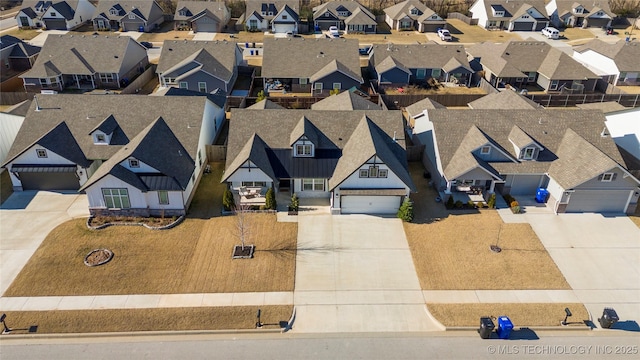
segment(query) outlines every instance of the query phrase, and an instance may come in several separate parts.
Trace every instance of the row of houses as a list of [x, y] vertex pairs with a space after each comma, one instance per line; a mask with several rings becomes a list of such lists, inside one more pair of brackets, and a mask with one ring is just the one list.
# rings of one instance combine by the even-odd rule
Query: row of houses
[[[25, 0], [16, 18], [20, 27], [70, 30], [90, 21], [96, 30], [151, 31], [158, 28], [165, 21], [162, 9], [155, 0], [100, 0], [96, 6], [87, 0]], [[552, 0], [545, 5], [544, 0], [478, 0], [469, 8], [473, 19], [477, 19], [479, 26], [489, 29], [503, 29], [513, 31], [538, 31], [551, 24], [558, 27], [600, 27], [608, 25], [615, 16], [611, 11], [607, 2], [582, 3], [571, 0]], [[274, 33], [298, 33], [300, 23], [300, 0], [245, 0], [246, 9], [236, 22], [249, 31], [270, 31]], [[367, 7], [354, 0], [339, 0], [324, 3], [312, 8], [314, 30], [328, 30], [332, 25], [347, 33], [376, 33], [378, 24], [376, 17]], [[226, 27], [230, 19], [230, 11], [223, 1], [178, 1], [174, 18], [174, 29], [191, 30], [195, 32], [220, 32]], [[413, 30], [421, 32], [433, 32], [447, 24], [443, 18], [418, 0], [407, 0], [384, 9], [384, 20], [392, 30]]]
[[[469, 110], [453, 110], [426, 99], [407, 108], [408, 120], [397, 110], [385, 110], [352, 92], [344, 92], [319, 101], [309, 110], [285, 109], [267, 99], [246, 109], [232, 109], [228, 129], [225, 171], [220, 180], [234, 192], [240, 204], [260, 205], [265, 203], [264, 193], [270, 188], [287, 196], [295, 193], [298, 197], [326, 199], [334, 214], [366, 213], [377, 214], [394, 214], [404, 199], [416, 190], [407, 163], [407, 142], [424, 147], [422, 160], [441, 198], [470, 199], [470, 193], [485, 200], [493, 194], [510, 194], [518, 198], [534, 198], [538, 187], [549, 190], [548, 206], [555, 212], [634, 212], [640, 195], [637, 160], [622, 141], [618, 146], [611, 133], [627, 140], [631, 134], [619, 132], [630, 125], [610, 126], [601, 110], [552, 110], [534, 106], [513, 91], [494, 94], [471, 105]], [[185, 214], [202, 176], [206, 176], [207, 148], [221, 132], [225, 119], [223, 96], [174, 89], [161, 96], [123, 95], [39, 95], [34, 98], [2, 166], [8, 170], [15, 190], [63, 190], [86, 192], [91, 214], [150, 216], [154, 215], [175, 216]], [[616, 111], [615, 116], [638, 119], [638, 109]], [[519, 105], [507, 110], [504, 103]]]
[[[615, 85], [635, 85], [639, 84], [640, 64], [636, 60], [640, 55], [640, 45], [636, 42], [621, 42], [609, 44], [596, 39], [576, 48], [572, 56], [544, 42], [531, 40], [500, 43], [481, 43], [466, 48], [460, 45], [434, 43], [398, 45], [392, 44], [374, 45], [369, 49], [367, 74], [361, 72], [358, 40], [349, 39], [266, 38], [262, 50], [262, 85], [266, 94], [291, 93], [304, 93], [321, 96], [350, 89], [366, 90], [364, 75], [372, 79], [378, 88], [397, 88], [409, 85], [426, 86], [436, 83], [473, 87], [472, 78], [483, 77], [495, 88], [527, 89], [531, 87], [551, 93], [565, 91], [588, 93], [596, 91], [596, 85], [603, 82]], [[21, 76], [26, 91], [77, 89], [117, 89], [125, 86], [147, 69], [149, 64], [146, 49], [130, 37], [94, 35], [50, 35], [36, 59], [35, 48], [10, 37], [2, 37], [2, 58], [17, 67], [32, 67]], [[216, 89], [231, 93], [238, 75], [238, 67], [246, 64], [239, 44], [225, 41], [204, 41], [166, 40], [163, 45], [156, 71], [161, 87], [174, 87], [208, 93]]]

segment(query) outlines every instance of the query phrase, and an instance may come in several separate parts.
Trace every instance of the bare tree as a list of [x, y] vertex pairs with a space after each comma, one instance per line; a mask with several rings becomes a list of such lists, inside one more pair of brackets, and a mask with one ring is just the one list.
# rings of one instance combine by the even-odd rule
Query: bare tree
[[250, 207], [242, 204], [237, 207], [235, 211], [236, 221], [235, 227], [236, 235], [239, 239], [241, 243], [241, 249], [244, 250], [246, 242], [249, 238], [251, 234], [251, 225], [249, 213]]

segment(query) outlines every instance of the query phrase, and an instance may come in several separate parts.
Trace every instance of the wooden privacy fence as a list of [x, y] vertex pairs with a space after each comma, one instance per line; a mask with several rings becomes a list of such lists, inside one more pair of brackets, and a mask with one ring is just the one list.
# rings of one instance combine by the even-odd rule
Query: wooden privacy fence
[[12, 105], [17, 104], [25, 100], [32, 100], [36, 93], [30, 92], [29, 93], [25, 92], [6, 92], [2, 91], [0, 94], [0, 105]]
[[478, 23], [478, 19], [473, 19], [468, 17], [461, 13], [455, 12], [451, 13], [448, 13], [447, 16], [448, 19], [457, 19], [469, 25], [477, 25]]
[[381, 97], [389, 110], [397, 110], [411, 105], [426, 98], [428, 98], [441, 104], [448, 107], [454, 107], [467, 106], [468, 103], [476, 100], [486, 95], [483, 94], [436, 94], [422, 95], [418, 94], [412, 95], [392, 95], [380, 94]]
[[121, 94], [133, 94], [138, 92], [142, 88], [151, 80], [157, 75], [155, 75], [156, 65], [152, 63], [145, 71], [121, 91]]
[[565, 95], [561, 94], [527, 94], [526, 97], [543, 106], [548, 107], [573, 107], [579, 104], [605, 102], [616, 102], [626, 107], [636, 107], [640, 106], [640, 94], [569, 94]]
[[209, 162], [224, 161], [226, 160], [226, 152], [227, 148], [226, 145], [207, 145], [206, 147], [207, 159]]
[[416, 161], [420, 161], [422, 160], [423, 152], [425, 148], [425, 145], [415, 145], [413, 146], [407, 146], [406, 151], [407, 161], [413, 162]]

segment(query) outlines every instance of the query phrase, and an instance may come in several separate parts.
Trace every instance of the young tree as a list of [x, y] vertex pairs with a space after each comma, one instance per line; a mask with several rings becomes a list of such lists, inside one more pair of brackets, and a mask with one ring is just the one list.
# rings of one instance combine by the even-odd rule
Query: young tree
[[405, 197], [405, 198], [403, 202], [398, 211], [397, 216], [399, 218], [406, 222], [411, 222], [413, 219], [413, 206], [412, 201], [408, 198], [410, 197]]
[[225, 211], [233, 211], [235, 208], [235, 200], [232, 192], [228, 189], [226, 189], [223, 195], [223, 200], [222, 198], [223, 204], [223, 208], [224, 206]]
[[247, 239], [248, 240], [251, 233], [251, 228], [249, 209], [249, 205], [239, 205], [235, 211], [236, 221], [236, 233], [241, 243], [241, 249], [244, 250]]
[[277, 208], [277, 204], [276, 200], [275, 193], [272, 187], [270, 187], [267, 191], [265, 195], [265, 208], [271, 210], [276, 210]]

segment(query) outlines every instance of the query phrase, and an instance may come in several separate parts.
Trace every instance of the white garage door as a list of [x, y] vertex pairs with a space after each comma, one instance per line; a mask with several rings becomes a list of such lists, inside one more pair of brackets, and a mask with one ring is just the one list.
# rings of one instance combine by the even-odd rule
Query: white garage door
[[277, 33], [285, 33], [290, 31], [293, 32], [295, 27], [293, 24], [274, 24], [274, 32]]
[[341, 213], [346, 214], [354, 214], [358, 213], [369, 214], [396, 214], [399, 208], [401, 197], [399, 196], [341, 196]]
[[630, 190], [586, 191], [580, 191], [578, 190], [571, 194], [566, 210], [566, 212], [613, 212], [620, 213], [625, 212], [628, 199], [630, 194]]

